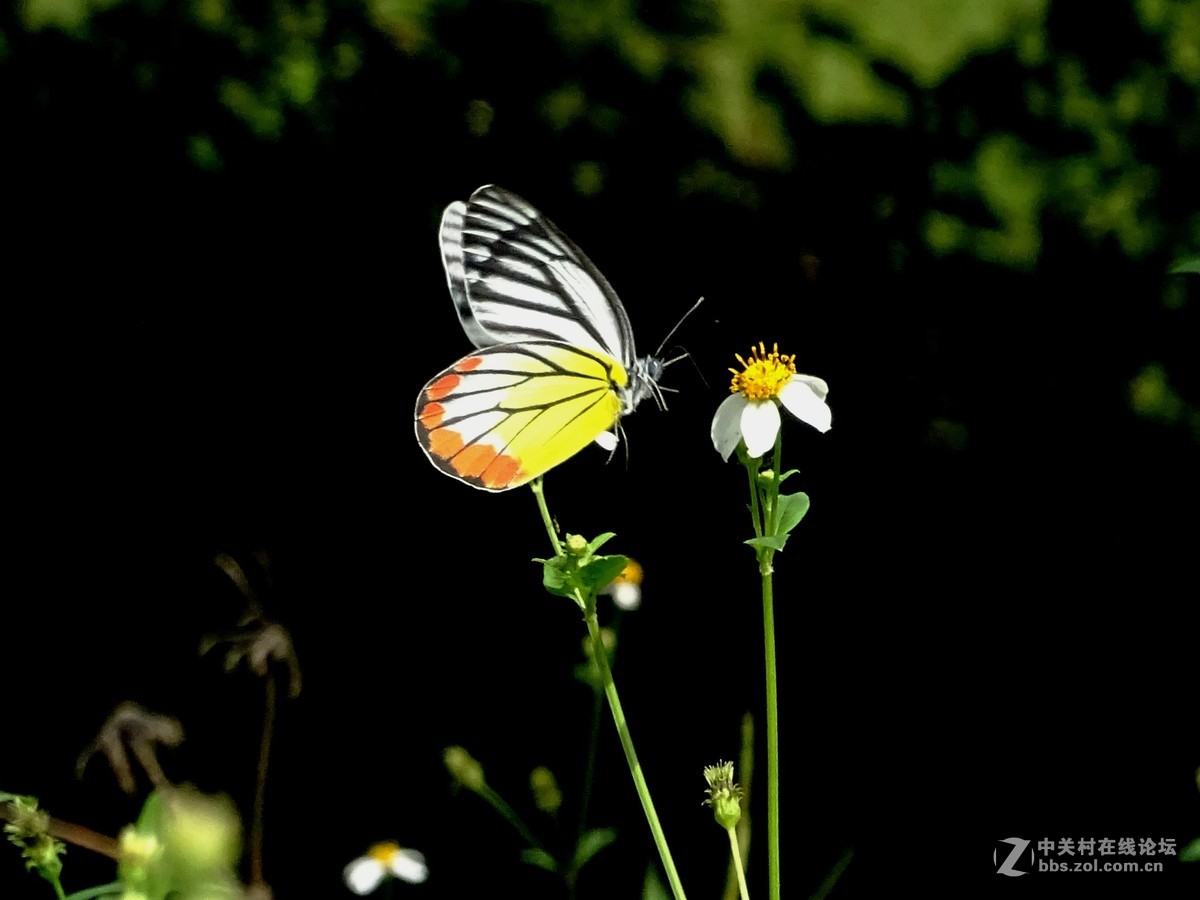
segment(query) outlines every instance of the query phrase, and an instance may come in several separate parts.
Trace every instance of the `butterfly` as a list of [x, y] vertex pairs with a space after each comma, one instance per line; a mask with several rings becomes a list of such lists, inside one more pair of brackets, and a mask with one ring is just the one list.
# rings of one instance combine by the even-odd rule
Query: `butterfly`
[[637, 357], [627, 313], [609, 282], [575, 244], [526, 200], [496, 185], [487, 185], [446, 208], [440, 226], [441, 250], [450, 293], [464, 332], [477, 349], [431, 379], [419, 393], [415, 410], [415, 432], [423, 450], [437, 469], [476, 488], [498, 492], [524, 485], [594, 442], [611, 451], [616, 446], [618, 421], [648, 396], [663, 404], [657, 381], [665, 364], [656, 356]]

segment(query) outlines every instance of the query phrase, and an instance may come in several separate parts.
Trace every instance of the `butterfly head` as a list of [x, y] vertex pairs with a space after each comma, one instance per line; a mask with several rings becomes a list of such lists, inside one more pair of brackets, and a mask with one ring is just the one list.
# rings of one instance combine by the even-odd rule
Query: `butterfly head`
[[657, 357], [647, 356], [636, 360], [632, 368], [628, 386], [621, 394], [622, 406], [621, 414], [626, 415], [634, 411], [640, 402], [647, 397], [653, 397], [660, 410], [665, 407], [658, 381], [663, 374], [664, 362]]

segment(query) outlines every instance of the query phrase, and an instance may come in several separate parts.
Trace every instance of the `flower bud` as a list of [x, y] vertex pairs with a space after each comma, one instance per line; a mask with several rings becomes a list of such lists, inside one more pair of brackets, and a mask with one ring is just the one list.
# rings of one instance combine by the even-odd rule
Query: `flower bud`
[[734, 828], [740, 819], [742, 790], [733, 780], [734, 763], [730, 762], [719, 762], [716, 766], [705, 766], [703, 774], [710, 787], [706, 791], [708, 797], [703, 803], [713, 808], [715, 821], [726, 830]]
[[555, 777], [550, 769], [540, 765], [532, 771], [530, 777], [530, 785], [534, 798], [535, 804], [540, 811], [550, 814], [556, 813], [561, 806], [563, 798]]
[[476, 760], [462, 747], [457, 745], [446, 748], [443, 753], [443, 762], [452, 778], [471, 791], [478, 792], [482, 790], [486, 784], [483, 770], [481, 764]]

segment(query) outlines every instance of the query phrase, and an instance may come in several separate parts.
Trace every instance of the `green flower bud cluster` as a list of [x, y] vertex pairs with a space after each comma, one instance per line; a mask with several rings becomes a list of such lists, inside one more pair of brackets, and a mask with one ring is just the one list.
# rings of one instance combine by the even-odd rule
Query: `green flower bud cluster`
[[37, 799], [31, 797], [0, 793], [0, 804], [7, 803], [10, 821], [3, 829], [9, 841], [19, 848], [27, 869], [36, 871], [49, 882], [57, 884], [62, 868], [61, 856], [66, 850], [65, 845], [49, 834], [50, 818], [46, 812], [38, 809]]
[[543, 565], [543, 583], [547, 591], [555, 595], [571, 598], [585, 610], [595, 603], [596, 595], [622, 573], [629, 562], [626, 557], [618, 555], [598, 555], [596, 551], [613, 537], [614, 533], [605, 533], [590, 541], [579, 535], [567, 535], [561, 552], [552, 559], [534, 559]]
[[705, 767], [703, 773], [709, 787], [706, 791], [708, 796], [704, 803], [712, 808], [717, 823], [727, 830], [735, 827], [741, 816], [741, 807], [742, 789], [734, 783], [734, 764], [730, 762], [720, 762], [716, 765]]

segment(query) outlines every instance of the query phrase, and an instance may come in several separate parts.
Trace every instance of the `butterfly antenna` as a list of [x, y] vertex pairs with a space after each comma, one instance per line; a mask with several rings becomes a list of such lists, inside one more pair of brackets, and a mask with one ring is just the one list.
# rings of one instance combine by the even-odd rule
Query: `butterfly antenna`
[[[685, 352], [661, 363], [664, 370], [671, 365], [678, 362], [686, 359], [692, 362], [695, 370], [702, 383], [707, 387], [709, 387], [707, 380], [694, 358], [689, 352]], [[656, 384], [656, 389], [660, 392], [664, 391], [672, 393], [679, 393], [678, 389], [663, 387]]]
[[662, 341], [659, 346], [654, 355], [657, 358], [661, 353], [666, 344], [687, 319], [704, 301], [704, 297], [700, 297], [687, 312], [684, 313]]
[[698, 376], [707, 389], [709, 384], [703, 373], [703, 372], [690, 353], [685, 353], [671, 361], [673, 362], [685, 358], [686, 358], [693, 362], [693, 366]]
[[664, 412], [668, 410], [663, 394], [664, 390], [657, 382], [650, 382], [656, 405], [660, 410]]

